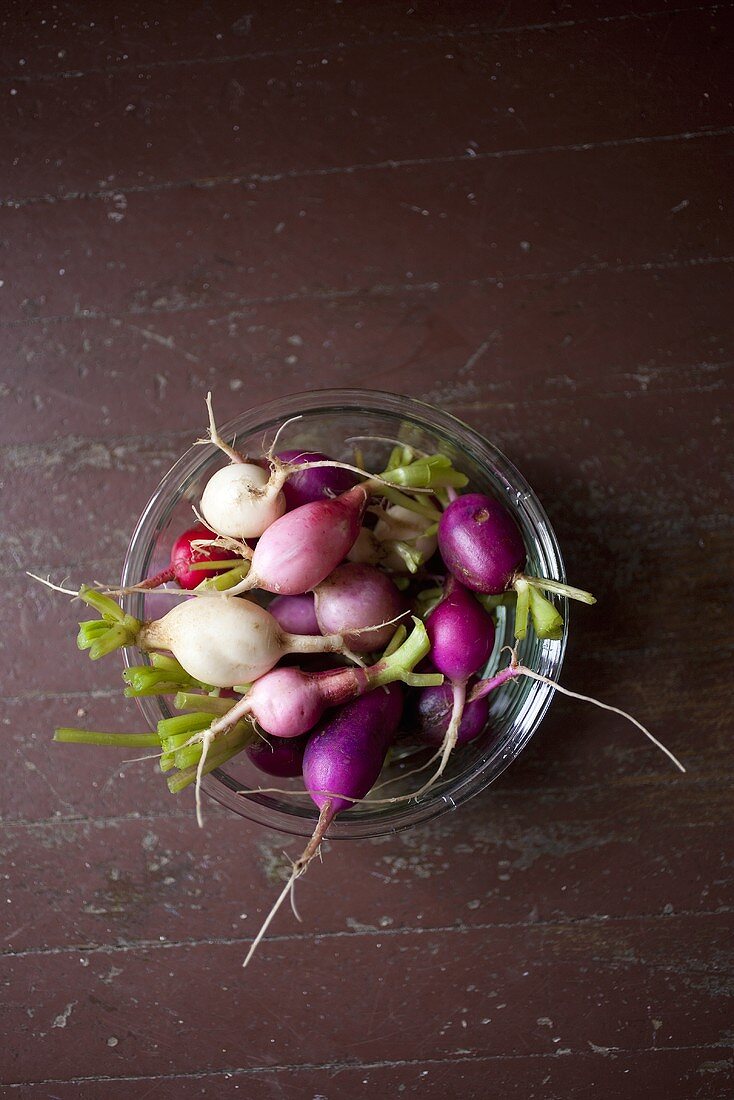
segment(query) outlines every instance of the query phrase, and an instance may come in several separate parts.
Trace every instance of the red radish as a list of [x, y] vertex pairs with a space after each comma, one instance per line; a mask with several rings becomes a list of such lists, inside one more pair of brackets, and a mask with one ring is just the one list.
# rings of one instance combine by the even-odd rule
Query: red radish
[[515, 619], [515, 637], [525, 637], [529, 612], [539, 637], [560, 637], [561, 617], [551, 603], [540, 595], [539, 588], [592, 604], [597, 601], [590, 593], [553, 580], [528, 576], [521, 572], [526, 560], [526, 551], [520, 530], [508, 510], [497, 500], [483, 494], [474, 493], [457, 497], [444, 511], [438, 526], [438, 543], [442, 558], [450, 571], [463, 585], [477, 592], [499, 595], [513, 588], [517, 593], [517, 605]]
[[282, 628], [292, 633], [311, 635], [317, 635], [321, 633], [315, 611], [313, 594], [306, 593], [302, 595], [280, 596], [272, 600], [268, 606], [268, 611], [277, 621]]
[[230, 596], [256, 587], [275, 594], [299, 595], [313, 589], [323, 581], [344, 558], [357, 537], [367, 499], [367, 490], [360, 485], [334, 499], [315, 501], [287, 513], [269, 527], [259, 539], [253, 554], [250, 573], [229, 591]]
[[[198, 541], [216, 539], [216, 534], [202, 523], [198, 523], [182, 533], [174, 543], [171, 552], [169, 566], [165, 569], [134, 586], [138, 590], [149, 590], [173, 580], [183, 589], [191, 590], [197, 587], [207, 578], [226, 571], [238, 562], [243, 560], [241, 556], [226, 548], [214, 545], [197, 547], [192, 544]], [[192, 563], [223, 562], [220, 568], [206, 569], [191, 569]]]
[[340, 812], [366, 796], [380, 774], [389, 747], [396, 734], [402, 714], [402, 691], [398, 685], [392, 685], [386, 689], [375, 690], [342, 707], [323, 722], [309, 738], [304, 755], [303, 770], [305, 787], [320, 810], [318, 822], [310, 841], [293, 867], [290, 877], [255, 938], [243, 963], [248, 965], [279, 907], [292, 890], [296, 879], [303, 875], [316, 854], [333, 819]]
[[349, 490], [355, 484], [356, 476], [353, 472], [335, 465], [326, 466], [322, 465], [314, 466], [313, 463], [333, 463], [332, 459], [324, 453], [311, 451], [294, 450], [279, 451], [275, 457], [287, 467], [300, 467], [285, 480], [282, 491], [286, 502], [286, 510], [290, 511], [305, 504], [334, 497]]
[[304, 750], [306, 746], [306, 737], [286, 739], [271, 737], [266, 740], [262, 739], [246, 747], [245, 752], [253, 764], [268, 775], [281, 778], [294, 778], [302, 775]]
[[[354, 652], [365, 653], [383, 649], [395, 632], [395, 620], [408, 613], [407, 602], [388, 575], [369, 565], [348, 562], [339, 566], [314, 589], [316, 619], [321, 633], [333, 633], [335, 623]], [[373, 630], [365, 630], [372, 625], [377, 627]]]

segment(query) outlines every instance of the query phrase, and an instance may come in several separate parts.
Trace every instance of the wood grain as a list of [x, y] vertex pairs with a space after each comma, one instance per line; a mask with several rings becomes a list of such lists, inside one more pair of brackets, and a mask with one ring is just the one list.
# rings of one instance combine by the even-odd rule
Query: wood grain
[[[730, 1100], [734, 1086], [732, 1015], [731, 577], [732, 279], [730, 4], [634, 4], [627, 0], [456, 2], [249, 3], [84, 5], [6, 3], [0, 24], [0, 478], [0, 653], [3, 738], [0, 924], [3, 936], [0, 1078], [3, 1095], [73, 1100], [406, 1096], [556, 1100], [593, 1093], [625, 1100]], [[226, 414], [298, 389], [364, 385], [426, 399], [463, 418], [503, 449], [537, 490], [556, 528], [571, 578], [600, 596], [596, 608], [575, 607], [563, 683], [638, 714], [687, 764], [684, 777], [618, 717], [558, 697], [529, 747], [488, 792], [426, 826], [364, 843], [332, 843], [298, 888], [303, 925], [282, 911], [250, 971], [239, 965], [299, 843], [208, 806], [205, 831], [196, 828], [190, 791], [171, 799], [154, 762], [122, 763], [131, 754], [52, 745], [55, 724], [140, 729], [136, 706], [119, 698], [119, 661], [88, 662], [73, 644], [78, 610], [28, 579], [25, 569], [77, 580], [116, 579], [132, 526], [160, 477], [200, 432], [207, 389]]]

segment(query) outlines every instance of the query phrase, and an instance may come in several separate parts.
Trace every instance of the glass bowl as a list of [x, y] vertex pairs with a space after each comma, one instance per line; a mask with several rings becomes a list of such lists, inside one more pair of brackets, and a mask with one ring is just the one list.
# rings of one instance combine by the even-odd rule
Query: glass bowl
[[[527, 552], [529, 573], [565, 582], [565, 571], [558, 543], [544, 510], [522, 475], [498, 450], [467, 425], [447, 413], [415, 399], [371, 390], [313, 390], [288, 396], [251, 409], [220, 427], [223, 436], [244, 452], [260, 454], [290, 417], [278, 440], [278, 448], [321, 451], [343, 461], [354, 462], [354, 436], [374, 438], [358, 441], [368, 470], [384, 469], [394, 439], [424, 451], [445, 453], [470, 479], [469, 489], [492, 494], [505, 502], [521, 528]], [[368, 800], [339, 815], [328, 832], [334, 838], [364, 838], [394, 832], [429, 820], [483, 791], [518, 756], [539, 726], [554, 693], [548, 685], [522, 677], [493, 692], [489, 727], [479, 739], [455, 751], [440, 784], [416, 800], [372, 806]], [[167, 566], [170, 549], [178, 534], [193, 523], [192, 505], [197, 505], [207, 478], [227, 460], [216, 448], [193, 445], [163, 478], [136, 525], [123, 566], [122, 585], [129, 586]], [[201, 786], [216, 801], [253, 821], [295, 835], [310, 836], [318, 813], [299, 781], [270, 779], [241, 754], [207, 776]], [[538, 640], [531, 630], [519, 647], [521, 661], [550, 679], [558, 679], [568, 636], [565, 629], [560, 641]], [[125, 609], [139, 619], [158, 618], [173, 606], [171, 598], [154, 592], [129, 594], [124, 600]], [[388, 794], [410, 793], [421, 780], [404, 776], [411, 766], [398, 749], [379, 780], [394, 779]], [[498, 608], [496, 646], [486, 669], [496, 669], [501, 648], [513, 642], [513, 613]], [[137, 700], [150, 727], [172, 714], [164, 697], [145, 697]], [[124, 651], [125, 665], [141, 663], [138, 651]], [[288, 793], [259, 793], [257, 788], [280, 786]], [[556, 600], [566, 620], [566, 599]]]

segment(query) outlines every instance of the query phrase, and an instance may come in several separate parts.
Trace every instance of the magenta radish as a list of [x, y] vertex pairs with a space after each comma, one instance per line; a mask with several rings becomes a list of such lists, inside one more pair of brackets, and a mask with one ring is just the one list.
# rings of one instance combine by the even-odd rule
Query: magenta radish
[[522, 572], [526, 559], [526, 551], [520, 530], [510, 513], [499, 501], [483, 494], [474, 493], [457, 497], [445, 510], [438, 525], [438, 543], [441, 555], [448, 569], [462, 584], [476, 592], [497, 595], [513, 589], [517, 592], [517, 605], [515, 617], [515, 636], [519, 639], [525, 636], [529, 613], [538, 636], [547, 638], [560, 637], [562, 619], [553, 605], [539, 593], [540, 588], [591, 604], [597, 602], [590, 593], [553, 580], [528, 576]]
[[268, 611], [276, 620], [282, 628], [290, 633], [305, 635], [317, 635], [321, 633], [315, 612], [314, 597], [312, 593], [306, 593], [302, 595], [279, 596], [272, 600], [268, 606]]
[[495, 632], [493, 620], [466, 588], [450, 576], [446, 583], [444, 596], [426, 618], [426, 627], [431, 644], [431, 659], [436, 669], [450, 679], [453, 702], [451, 718], [442, 741], [439, 766], [433, 776], [418, 794], [433, 785], [443, 772], [457, 740], [465, 703], [467, 682], [487, 661], [493, 649]]
[[318, 852], [325, 835], [335, 816], [366, 796], [380, 774], [388, 749], [396, 734], [402, 714], [403, 701], [401, 688], [396, 684], [375, 690], [345, 705], [325, 719], [308, 740], [303, 760], [303, 775], [306, 789], [321, 812], [312, 837], [293, 868], [288, 880], [254, 940], [243, 963], [247, 967], [281, 904], [290, 893], [297, 879], [303, 875]]
[[[388, 575], [369, 565], [348, 562], [339, 566], [314, 589], [315, 613], [320, 631], [326, 634], [333, 632], [333, 625], [338, 623], [341, 632], [354, 652], [365, 653], [383, 649], [395, 632], [395, 621], [408, 613], [407, 602]], [[373, 624], [377, 629], [368, 630]]]
[[337, 496], [347, 491], [354, 486], [356, 478], [355, 473], [336, 465], [330, 466], [320, 465], [314, 467], [313, 463], [329, 463], [334, 462], [329, 456], [320, 452], [294, 450], [278, 451], [276, 457], [286, 468], [299, 467], [288, 477], [283, 486], [283, 493], [286, 503], [286, 509], [290, 511], [305, 504]]
[[317, 501], [288, 512], [269, 527], [259, 539], [253, 554], [250, 572], [241, 582], [230, 589], [229, 594], [233, 595], [258, 587], [273, 594], [300, 595], [313, 589], [323, 581], [344, 558], [357, 537], [367, 499], [367, 492], [361, 485], [334, 499]]
[[344, 668], [308, 673], [294, 667], [275, 668], [256, 679], [245, 695], [223, 715], [214, 720], [208, 730], [196, 734], [194, 740], [208, 739], [210, 743], [225, 734], [243, 718], [253, 719], [267, 734], [282, 738], [293, 738], [308, 732], [320, 721], [325, 711], [380, 687], [399, 681], [415, 687], [435, 685], [442, 682], [441, 674], [417, 674], [412, 671], [428, 652], [429, 644], [425, 626], [415, 618], [413, 631], [396, 650], [370, 667]]
[[245, 752], [249, 759], [258, 769], [271, 776], [279, 778], [294, 778], [302, 775], [304, 750], [306, 746], [306, 737], [286, 739], [270, 737], [266, 740], [262, 739], [246, 747]]

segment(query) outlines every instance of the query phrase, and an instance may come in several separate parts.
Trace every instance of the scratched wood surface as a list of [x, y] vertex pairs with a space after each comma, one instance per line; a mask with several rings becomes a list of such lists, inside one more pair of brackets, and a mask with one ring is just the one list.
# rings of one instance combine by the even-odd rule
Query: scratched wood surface
[[[579, 1096], [730, 1099], [734, 1092], [734, 800], [731, 793], [731, 424], [733, 299], [731, 5], [622, 0], [399, 2], [388, 0], [174, 4], [6, 3], [0, 12], [0, 573], [3, 720], [0, 1089], [9, 1097], [107, 1100], [238, 1096], [338, 1100], [384, 1095], [551, 1100]], [[161, 475], [201, 429], [205, 390], [233, 411], [296, 389], [338, 385], [383, 388], [418, 396], [458, 414], [494, 440], [524, 471], [552, 515], [573, 580], [599, 594], [596, 609], [574, 609], [565, 683], [637, 712], [688, 765], [684, 778], [615, 717], [558, 698], [530, 748], [487, 794], [428, 826], [378, 841], [332, 845], [300, 889], [301, 926], [284, 912], [245, 979], [238, 965], [298, 845], [212, 808], [204, 832], [195, 829], [190, 798], [170, 799], [154, 770], [48, 744], [56, 722], [124, 729], [134, 713], [118, 700], [118, 664], [83, 661], [73, 645], [74, 611], [28, 580], [24, 569], [76, 577], [116, 575], [133, 523]]]

